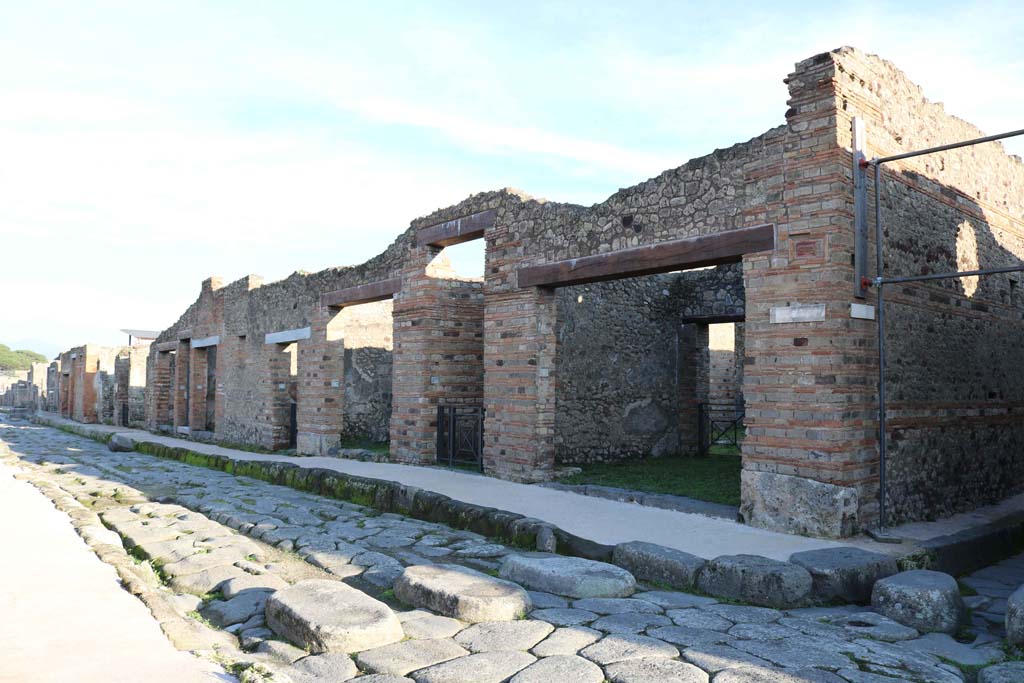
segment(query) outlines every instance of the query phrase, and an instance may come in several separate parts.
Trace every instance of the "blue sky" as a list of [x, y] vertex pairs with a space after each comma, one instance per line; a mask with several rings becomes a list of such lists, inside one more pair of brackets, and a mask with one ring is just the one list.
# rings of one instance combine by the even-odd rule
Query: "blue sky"
[[[992, 133], [1024, 126], [1024, 13], [1011, 3], [835, 3], [832, 10], [806, 3], [587, 2], [511, 3], [447, 2], [0, 2], [0, 342], [34, 346], [48, 354], [79, 343], [122, 343], [121, 327], [165, 329], [197, 295], [201, 279], [215, 274], [231, 280], [253, 272], [275, 280], [296, 271], [359, 263], [384, 249], [412, 219], [478, 191], [509, 186], [555, 200], [590, 204], [698, 155], [745, 140], [783, 122], [786, 90], [782, 80], [799, 59], [848, 43], [894, 61], [950, 111]], [[457, 259], [464, 271], [480, 271], [480, 253], [469, 251]], [[1006, 148], [1024, 156], [1024, 144], [1016, 140]]]

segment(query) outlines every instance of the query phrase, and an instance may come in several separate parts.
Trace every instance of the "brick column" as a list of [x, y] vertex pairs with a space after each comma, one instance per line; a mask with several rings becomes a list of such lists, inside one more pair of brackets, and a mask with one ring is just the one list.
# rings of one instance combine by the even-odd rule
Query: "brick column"
[[175, 357], [173, 387], [173, 426], [176, 431], [178, 427], [189, 426], [189, 412], [187, 408], [190, 394], [189, 379], [191, 350], [189, 340], [179, 341]]
[[207, 380], [207, 348], [191, 349], [190, 358], [189, 385], [190, 389], [189, 412], [189, 421], [192, 431], [206, 431], [206, 402]]
[[298, 348], [299, 387], [297, 452], [309, 455], [328, 455], [339, 447], [344, 407], [344, 342], [340, 339], [332, 339], [331, 321], [337, 316], [339, 310], [322, 307], [311, 324], [311, 337], [300, 342]]

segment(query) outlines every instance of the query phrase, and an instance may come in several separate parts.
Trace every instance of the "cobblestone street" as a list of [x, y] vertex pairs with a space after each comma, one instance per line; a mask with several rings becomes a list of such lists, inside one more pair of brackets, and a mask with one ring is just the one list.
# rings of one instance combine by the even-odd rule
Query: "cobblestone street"
[[[524, 552], [476, 534], [221, 472], [134, 452], [111, 452], [106, 445], [49, 428], [16, 422], [0, 425], [4, 459], [23, 468], [23, 476], [71, 516], [78, 532], [100, 558], [116, 567], [125, 589], [142, 598], [175, 646], [220, 662], [244, 681], [340, 682], [357, 677], [365, 683], [479, 683], [565, 681], [754, 683], [759, 681], [823, 683], [956, 682], [976, 680], [977, 670], [1008, 658], [1000, 621], [1010, 591], [1024, 581], [1024, 561], [1020, 557], [963, 579], [974, 620], [956, 635], [922, 634], [859, 605], [780, 610], [736, 604], [637, 582], [624, 570], [608, 565], [541, 577], [528, 571], [531, 558], [508, 560]], [[987, 670], [985, 682], [1024, 680], [1022, 664], [1010, 662]], [[536, 590], [545, 581], [571, 595]]]

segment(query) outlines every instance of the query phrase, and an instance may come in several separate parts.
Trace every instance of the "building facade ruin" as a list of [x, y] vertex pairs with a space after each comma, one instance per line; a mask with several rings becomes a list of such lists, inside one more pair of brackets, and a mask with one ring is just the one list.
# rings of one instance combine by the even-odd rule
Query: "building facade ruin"
[[[253, 275], [231, 283], [207, 279], [196, 302], [148, 348], [145, 427], [201, 439], [330, 456], [350, 442], [387, 442], [393, 462], [435, 463], [441, 410], [454, 406], [482, 408], [482, 469], [489, 475], [529, 482], [548, 480], [561, 464], [692, 452], [697, 447], [698, 406], [714, 395], [740, 402], [745, 413], [741, 515], [750, 524], [791, 532], [842, 538], [872, 526], [878, 520], [877, 349], [873, 294], [858, 299], [855, 260], [852, 118], [865, 122], [868, 156], [881, 156], [982, 135], [975, 127], [948, 114], [888, 62], [846, 47], [801, 61], [786, 80], [790, 92], [784, 124], [746, 142], [695, 159], [588, 207], [537, 200], [511, 189], [485, 192], [416, 220], [385, 252], [362, 265], [294, 275], [270, 284]], [[1017, 275], [906, 285], [886, 310], [893, 347], [889, 490], [892, 522], [929, 519], [991, 503], [1024, 490], [1024, 300]], [[1018, 264], [1024, 253], [1024, 164], [993, 144], [892, 163], [884, 170], [881, 198], [887, 231], [883, 251], [891, 275]], [[484, 278], [460, 278], [447, 266], [444, 248], [471, 240], [485, 242]], [[731, 367], [708, 349], [708, 325], [733, 322], [737, 331]], [[78, 366], [61, 358], [64, 377]]]

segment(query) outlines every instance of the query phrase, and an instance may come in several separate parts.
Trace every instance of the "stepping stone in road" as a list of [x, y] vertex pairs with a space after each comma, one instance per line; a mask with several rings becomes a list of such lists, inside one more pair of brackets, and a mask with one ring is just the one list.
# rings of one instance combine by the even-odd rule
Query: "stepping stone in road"
[[614, 546], [613, 557], [615, 564], [628, 570], [636, 577], [649, 582], [657, 582], [683, 590], [691, 589], [696, 583], [697, 576], [705, 563], [704, 559], [682, 551], [646, 542], [634, 541]]
[[301, 582], [271, 595], [266, 604], [266, 623], [274, 632], [314, 653], [333, 652], [355, 652], [390, 644], [403, 639], [404, 633], [399, 620], [387, 605], [339, 581], [316, 579]]
[[578, 598], [618, 598], [632, 596], [636, 586], [635, 578], [627, 571], [614, 565], [585, 559], [540, 553], [530, 553], [507, 556], [500, 569], [501, 577], [535, 590]]
[[709, 561], [699, 575], [698, 584], [701, 591], [716, 596], [768, 607], [786, 608], [799, 606], [807, 600], [812, 588], [812, 577], [806, 569], [797, 565], [754, 555], [725, 555]]
[[428, 667], [457, 658], [469, 655], [469, 651], [461, 647], [450, 639], [431, 639], [427, 640], [409, 640], [364, 651], [358, 654], [356, 659], [361, 669], [370, 673], [397, 675], [405, 675], [412, 671]]
[[812, 576], [812, 597], [823, 602], [842, 601], [861, 604], [870, 602], [872, 588], [875, 582], [899, 572], [894, 557], [853, 547], [839, 547], [818, 549], [796, 553], [790, 556], [789, 562], [804, 567]]
[[413, 678], [419, 683], [501, 683], [536, 661], [535, 657], [524, 652], [504, 652], [497, 651], [471, 655], [439, 664], [416, 672]]
[[881, 580], [875, 584], [872, 595], [872, 607], [878, 612], [904, 625], [925, 633], [934, 632], [955, 633], [964, 619], [966, 610], [955, 579], [948, 574], [927, 570], [914, 570], [897, 574]]
[[512, 621], [525, 616], [532, 607], [527, 593], [519, 586], [461, 566], [440, 564], [411, 566], [405, 569], [394, 584], [395, 597], [404, 603], [438, 612], [443, 615], [471, 623], [490, 621]]
[[602, 683], [605, 679], [604, 674], [600, 668], [588, 660], [572, 655], [567, 656], [561, 655], [542, 659], [524, 669], [514, 676], [509, 683], [551, 683], [558, 681], [577, 683]]

